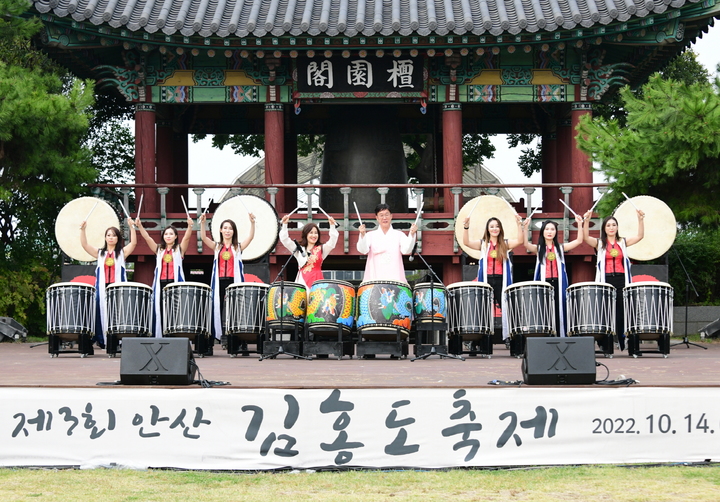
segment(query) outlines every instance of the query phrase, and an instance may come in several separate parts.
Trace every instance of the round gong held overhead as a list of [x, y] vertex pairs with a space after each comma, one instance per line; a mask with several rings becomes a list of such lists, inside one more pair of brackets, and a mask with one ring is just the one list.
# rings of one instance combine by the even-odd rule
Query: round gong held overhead
[[672, 211], [664, 202], [651, 196], [642, 195], [627, 199], [616, 208], [613, 215], [618, 221], [619, 236], [625, 238], [637, 235], [638, 227], [637, 208], [645, 213], [644, 224], [644, 238], [639, 242], [627, 248], [628, 258], [638, 261], [648, 261], [658, 258], [666, 253], [674, 242], [677, 231], [676, 220]]
[[254, 238], [242, 253], [243, 261], [250, 261], [258, 259], [270, 252], [277, 244], [280, 227], [276, 210], [271, 204], [264, 199], [254, 195], [243, 194], [231, 198], [222, 203], [213, 214], [211, 231], [214, 240], [218, 242], [222, 241], [220, 230], [221, 223], [228, 219], [232, 220], [236, 225], [238, 233], [238, 242], [242, 242], [250, 231], [249, 211], [256, 217]]
[[480, 259], [480, 251], [463, 245], [463, 223], [466, 217], [470, 215], [469, 234], [470, 240], [479, 240], [483, 237], [488, 219], [495, 217], [501, 221], [505, 239], [511, 240], [518, 238], [516, 212], [508, 202], [503, 198], [491, 195], [483, 195], [470, 200], [460, 209], [455, 222], [455, 235], [458, 243], [466, 254], [476, 259]]
[[97, 256], [92, 256], [83, 249], [80, 240], [80, 224], [87, 219], [86, 234], [88, 244], [99, 249], [104, 247], [106, 230], [110, 227], [120, 228], [118, 216], [113, 208], [106, 202], [100, 199], [92, 197], [82, 197], [71, 201], [62, 208], [56, 220], [55, 227], [56, 240], [64, 253], [71, 258], [83, 262], [97, 261]]

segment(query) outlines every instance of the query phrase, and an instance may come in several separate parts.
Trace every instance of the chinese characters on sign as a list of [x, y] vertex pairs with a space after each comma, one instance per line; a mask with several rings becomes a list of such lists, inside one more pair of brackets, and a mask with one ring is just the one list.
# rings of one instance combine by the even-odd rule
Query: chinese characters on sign
[[304, 58], [298, 59], [297, 86], [300, 92], [420, 92], [423, 87], [423, 61], [419, 58], [406, 57], [398, 58], [388, 57], [384, 58], [357, 59], [334, 58], [321, 60]]

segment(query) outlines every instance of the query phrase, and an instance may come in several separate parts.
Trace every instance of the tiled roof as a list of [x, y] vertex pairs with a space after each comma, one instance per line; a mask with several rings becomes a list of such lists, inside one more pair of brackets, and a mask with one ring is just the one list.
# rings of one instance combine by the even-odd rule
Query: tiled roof
[[342, 36], [437, 35], [496, 35], [587, 28], [665, 12], [668, 8], [678, 8], [695, 0], [33, 0], [34, 8], [41, 13], [51, 12], [58, 17], [69, 17], [76, 21], [146, 32], [173, 35], [213, 37], [284, 36]]

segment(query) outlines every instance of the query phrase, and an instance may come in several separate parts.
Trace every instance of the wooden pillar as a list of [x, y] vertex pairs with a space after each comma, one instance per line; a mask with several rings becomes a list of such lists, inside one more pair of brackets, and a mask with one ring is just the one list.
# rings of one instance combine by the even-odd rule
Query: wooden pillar
[[[188, 184], [189, 176], [189, 135], [183, 132], [178, 133], [173, 133], [172, 140], [173, 155], [172, 180], [172, 184]], [[183, 196], [188, 204], [195, 200], [194, 194], [189, 195], [187, 189], [175, 189], [170, 191], [168, 199], [168, 212], [181, 213], [185, 212], [183, 204], [180, 197]]]
[[[435, 176], [432, 182], [438, 182], [444, 179], [443, 153], [444, 147], [442, 129], [442, 116], [435, 113], [433, 113], [434, 135], [433, 140], [433, 159], [435, 163]], [[433, 211], [440, 212], [442, 205], [440, 199], [445, 197], [443, 195], [443, 190], [435, 190], [433, 197]]]
[[[556, 154], [557, 166], [556, 173], [557, 175], [556, 182], [569, 184], [573, 181], [572, 174], [572, 151], [573, 147], [571, 119], [563, 119], [559, 122], [557, 131]], [[558, 200], [564, 197], [559, 189], [549, 189], [551, 205], [553, 212], [562, 212], [564, 207]]]
[[[285, 184], [284, 173], [284, 132], [283, 105], [279, 103], [267, 103], [265, 106], [264, 122], [265, 142], [265, 183], [269, 185]], [[285, 211], [285, 197], [284, 190], [281, 190], [276, 197], [276, 208], [279, 214]]]
[[[135, 108], [135, 157], [136, 183], [143, 184], [156, 184], [156, 179], [156, 133], [155, 129], [156, 115], [155, 105], [151, 103], [136, 103]], [[135, 262], [133, 281], [151, 285], [155, 266], [154, 255], [143, 256], [138, 253]], [[159, 213], [159, 195], [154, 188], [136, 189], [136, 198], [144, 194], [142, 214]]]
[[[173, 183], [174, 156], [175, 150], [173, 147], [173, 134], [171, 121], [166, 119], [157, 119], [157, 142], [156, 151], [157, 181], [158, 185], [163, 186]], [[175, 212], [171, 200], [166, 200], [168, 212]]]
[[[571, 155], [571, 162], [572, 182], [577, 183], [592, 183], [593, 179], [592, 172], [592, 163], [588, 155], [578, 149], [577, 144], [577, 126], [582, 116], [593, 113], [591, 104], [586, 102], [577, 102], [572, 104], [571, 110], [572, 132]], [[582, 214], [592, 206], [593, 200], [593, 188], [575, 188], [571, 196], [571, 206], [578, 214]], [[571, 282], [581, 282], [594, 281], [595, 269], [592, 261], [578, 261], [572, 266]]]
[[460, 256], [453, 256], [451, 261], [446, 259], [443, 263], [442, 275], [442, 279], [445, 285], [452, 284], [458, 282], [462, 282], [462, 271], [463, 273], [462, 265], [460, 261]]
[[[550, 133], [542, 136], [542, 183], [556, 183], [557, 179], [557, 133]], [[542, 208], [543, 212], [555, 212], [559, 203], [557, 195], [558, 191], [554, 188], [542, 187]]]
[[[463, 167], [462, 156], [462, 111], [460, 103], [453, 102], [443, 104], [442, 122], [443, 128], [443, 183], [461, 186], [462, 184]], [[444, 205], [444, 212], [449, 213], [453, 213], [454, 207], [453, 196], [449, 188], [443, 189]]]
[[[575, 183], [592, 183], [593, 179], [592, 172], [592, 164], [589, 156], [580, 150], [577, 145], [577, 127], [581, 118], [586, 115], [591, 115], [592, 111], [591, 104], [586, 102], [577, 102], [572, 104], [571, 112], [572, 130], [572, 139], [571, 158], [572, 180]], [[593, 193], [591, 188], [576, 188], [571, 195], [572, 206], [579, 215], [583, 213], [592, 206]]]
[[[284, 114], [285, 123], [284, 154], [284, 182], [287, 184], [294, 184], [298, 183], [298, 164], [297, 141], [297, 136], [294, 125], [294, 111], [293, 107], [289, 107]], [[292, 211], [298, 204], [296, 189], [287, 189], [285, 193], [284, 205], [286, 212]]]
[[[265, 140], [265, 184], [272, 185], [284, 184], [285, 180], [284, 176], [285, 172], [284, 163], [285, 158], [284, 139], [284, 128], [283, 105], [279, 103], [267, 103], [265, 106], [264, 122]], [[285, 212], [285, 190], [280, 190], [276, 196], [276, 211], [281, 214]], [[275, 277], [279, 272], [281, 264], [271, 258], [269, 266], [270, 277]], [[269, 193], [267, 196], [269, 201]]]
[[[156, 155], [155, 132], [155, 105], [151, 103], [136, 103], [135, 108], [135, 157], [136, 183], [149, 184], [156, 184], [155, 170]], [[144, 189], [145, 195], [143, 205], [148, 212], [159, 212], [159, 197], [155, 189]], [[137, 191], [135, 196], [140, 197], [141, 192]]]

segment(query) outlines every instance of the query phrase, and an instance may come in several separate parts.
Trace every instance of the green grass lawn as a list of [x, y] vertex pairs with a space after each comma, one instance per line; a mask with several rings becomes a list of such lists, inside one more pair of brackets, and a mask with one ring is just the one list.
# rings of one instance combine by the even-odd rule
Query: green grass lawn
[[271, 473], [234, 473], [196, 471], [64, 470], [40, 469], [0, 469], [0, 498], [3, 502], [18, 501], [181, 501], [305, 501], [486, 501], [694, 501], [720, 501], [720, 463], [700, 466], [592, 466], [489, 470], [401, 471], [287, 472]]

